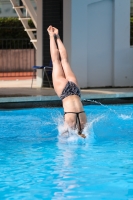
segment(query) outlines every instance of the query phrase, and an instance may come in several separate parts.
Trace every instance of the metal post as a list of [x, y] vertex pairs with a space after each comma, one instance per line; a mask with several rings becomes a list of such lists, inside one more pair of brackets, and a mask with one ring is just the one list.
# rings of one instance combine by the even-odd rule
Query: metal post
[[[42, 66], [43, 64], [43, 8], [42, 10], [43, 6], [43, 0], [37, 0], [37, 44], [36, 65], [38, 66]], [[42, 87], [43, 78], [42, 75], [42, 69], [38, 69], [37, 72], [37, 85], [38, 87]]]

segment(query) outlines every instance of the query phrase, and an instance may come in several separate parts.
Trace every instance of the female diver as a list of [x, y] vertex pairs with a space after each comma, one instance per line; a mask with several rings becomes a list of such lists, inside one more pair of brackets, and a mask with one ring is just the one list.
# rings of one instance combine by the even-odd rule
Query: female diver
[[50, 26], [49, 26], [47, 30], [49, 35], [50, 41], [50, 49], [51, 57], [53, 65], [53, 70], [52, 74], [53, 84], [55, 91], [59, 97], [62, 101], [63, 106], [64, 110], [64, 118], [66, 125], [72, 129], [77, 129], [78, 133], [81, 137], [86, 138], [85, 134], [82, 133], [83, 130], [87, 122], [87, 118], [85, 113], [83, 109], [83, 106], [80, 99], [81, 96], [79, 87], [78, 86], [77, 80], [72, 70], [68, 61], [67, 51], [66, 50], [59, 36], [59, 32], [57, 28]]

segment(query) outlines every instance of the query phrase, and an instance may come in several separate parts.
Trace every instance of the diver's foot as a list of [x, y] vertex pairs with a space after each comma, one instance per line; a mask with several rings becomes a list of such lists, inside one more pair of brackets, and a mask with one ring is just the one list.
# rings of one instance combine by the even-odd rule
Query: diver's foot
[[54, 31], [53, 27], [50, 25], [47, 29], [49, 36], [50, 37], [54, 37], [55, 34]]
[[53, 27], [53, 31], [56, 35], [57, 36], [58, 35], [59, 37], [59, 30], [57, 28]]

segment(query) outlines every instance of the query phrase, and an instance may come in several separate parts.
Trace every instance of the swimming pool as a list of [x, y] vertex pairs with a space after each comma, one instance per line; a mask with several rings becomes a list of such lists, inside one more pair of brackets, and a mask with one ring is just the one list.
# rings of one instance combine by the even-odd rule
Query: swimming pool
[[72, 135], [68, 138], [63, 139], [59, 137], [58, 126], [62, 119], [63, 109], [61, 108], [42, 108], [15, 110], [0, 110], [0, 199], [12, 199], [16, 200], [21, 199], [29, 200], [44, 199], [61, 200], [72, 199], [111, 200], [129, 200], [133, 199], [133, 145], [133, 105], [110, 105], [108, 106], [91, 105], [83, 107], [87, 113], [88, 122], [88, 136], [86, 140], [78, 138]]

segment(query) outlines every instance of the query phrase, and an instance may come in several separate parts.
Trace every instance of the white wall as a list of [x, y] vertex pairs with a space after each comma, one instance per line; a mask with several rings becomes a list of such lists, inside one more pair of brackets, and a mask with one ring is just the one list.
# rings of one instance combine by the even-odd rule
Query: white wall
[[69, 60], [71, 63], [71, 0], [64, 0], [63, 5], [63, 25], [64, 23], [63, 30], [63, 35], [64, 33], [63, 38], [63, 43], [64, 43], [67, 50]]
[[133, 86], [133, 48], [131, 47], [130, 46], [130, 0], [115, 0], [114, 19], [114, 86]]
[[94, 3], [88, 4], [87, 9], [87, 62], [87, 70], [88, 68], [87, 78], [89, 87], [107, 87], [112, 86], [112, 78], [113, 52], [113, 4], [112, 0], [105, 0], [101, 1], [98, 1]]
[[[75, 73], [78, 79], [79, 85], [84, 88], [87, 87], [94, 87], [115, 86], [113, 87], [121, 86], [133, 86], [133, 49], [130, 45], [130, 0], [83, 0], [69, 0], [69, 6], [66, 6], [68, 0], [64, 0], [65, 5], [64, 10], [64, 27], [66, 27], [66, 22], [68, 27], [67, 31], [64, 31], [64, 42], [70, 55], [70, 62], [71, 66]], [[106, 46], [107, 52], [105, 53], [105, 62], [110, 69], [106, 72], [106, 66], [99, 68], [99, 66], [102, 66], [103, 60], [104, 55], [101, 56], [101, 60], [95, 61], [95, 68], [91, 68], [93, 61], [89, 67], [89, 55], [93, 52], [95, 58], [97, 58], [99, 51], [93, 51], [96, 50], [91, 48], [93, 43], [95, 47], [97, 45], [96, 34], [91, 33], [92, 44], [88, 42], [89, 41], [88, 32], [88, 26], [92, 27], [87, 23], [92, 23], [91, 19], [88, 20], [88, 16], [91, 17], [91, 15], [88, 15], [88, 7], [95, 3], [97, 6], [99, 3], [99, 10], [101, 5], [105, 6], [104, 2], [111, 1], [112, 11], [110, 10], [108, 11], [110, 12], [108, 20], [110, 24], [110, 27], [103, 27], [103, 34], [105, 34], [104, 28], [108, 28], [107, 32], [109, 40], [112, 40], [110, 45]], [[110, 77], [109, 77], [111, 85], [110, 86], [106, 73], [108, 76], [110, 71]], [[67, 18], [67, 13], [70, 13], [71, 18]], [[107, 41], [102, 39], [101, 43]], [[109, 67], [109, 62], [112, 64]], [[102, 54], [102, 52], [103, 48], [100, 50]], [[102, 73], [105, 76], [101, 76]], [[111, 12], [113, 13], [111, 17]], [[110, 20], [112, 17], [112, 22]], [[112, 47], [112, 52], [110, 51]], [[103, 81], [98, 81], [101, 79]], [[110, 55], [109, 57], [106, 55]], [[109, 30], [111, 33], [110, 35]], [[112, 27], [112, 29], [109, 28]]]
[[80, 87], [87, 87], [88, 79], [87, 81], [87, 76], [88, 72], [87, 65], [87, 6], [88, 0], [80, 1], [82, 0], [72, 0], [71, 3], [71, 24], [72, 22], [71, 27], [71, 66], [73, 69], [77, 77]]

